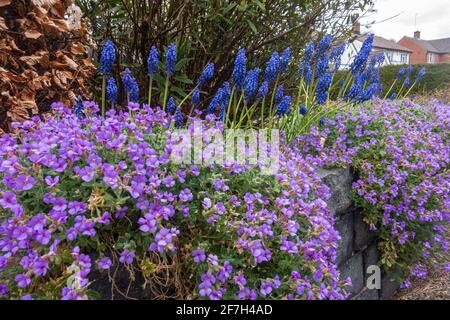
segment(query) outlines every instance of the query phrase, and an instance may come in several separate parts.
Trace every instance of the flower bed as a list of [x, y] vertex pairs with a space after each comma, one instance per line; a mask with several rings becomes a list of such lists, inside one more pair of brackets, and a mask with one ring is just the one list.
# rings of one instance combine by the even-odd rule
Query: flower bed
[[[80, 119], [59, 103], [54, 104], [55, 116], [42, 123], [38, 118], [14, 126], [16, 133], [0, 137], [0, 174], [2, 187], [0, 202], [3, 218], [0, 227], [0, 295], [9, 299], [84, 299], [96, 296], [89, 289], [93, 269], [106, 273], [113, 263], [121, 263], [132, 271], [136, 266], [151, 286], [153, 280], [165, 277], [166, 288], [155, 287], [156, 295], [170, 287], [174, 298], [224, 298], [272, 298], [345, 299], [344, 284], [340, 279], [334, 263], [338, 236], [333, 226], [333, 218], [324, 204], [329, 193], [300, 153], [287, 146], [283, 147], [280, 170], [275, 176], [262, 177], [259, 168], [231, 163], [206, 167], [176, 165], [169, 160], [177, 142], [171, 133], [170, 118], [160, 110], [153, 111], [147, 105], [132, 114], [109, 112], [106, 120], [94, 115], [99, 109], [94, 103], [84, 102], [83, 106], [87, 117]], [[137, 104], [130, 104], [131, 109], [137, 109]]]
[[[435, 101], [428, 106], [422, 106], [407, 102], [391, 102], [379, 100], [364, 107], [352, 109], [327, 122], [324, 130], [319, 131], [314, 127], [310, 135], [299, 137], [295, 145], [309, 156], [305, 157], [311, 162], [323, 165], [352, 165], [357, 171], [360, 177], [353, 184], [357, 204], [364, 209], [364, 220], [377, 234], [382, 255], [381, 264], [386, 268], [394, 271], [401, 280], [410, 275], [422, 277], [427, 275], [426, 264], [430, 257], [439, 258], [440, 253], [449, 249], [445, 236], [446, 232], [444, 225], [450, 221], [450, 174], [449, 170], [450, 154], [449, 134], [450, 124], [449, 120], [450, 108]], [[403, 286], [409, 286], [408, 280]]]

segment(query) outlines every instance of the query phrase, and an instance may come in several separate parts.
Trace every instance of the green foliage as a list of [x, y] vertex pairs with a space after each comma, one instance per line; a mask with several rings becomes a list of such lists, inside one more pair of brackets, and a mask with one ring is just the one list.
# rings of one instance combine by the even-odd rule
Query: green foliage
[[[380, 262], [383, 267], [392, 271], [399, 279], [403, 279], [411, 274], [420, 276], [426, 262], [432, 257], [437, 259], [447, 245], [443, 235], [447, 231], [441, 226], [448, 222], [448, 192], [449, 164], [446, 158], [448, 154], [448, 113], [444, 105], [423, 106], [406, 103], [380, 101], [361, 108], [356, 108], [346, 114], [340, 114], [332, 126], [326, 127], [330, 132], [326, 137], [325, 146], [328, 150], [321, 150], [319, 157], [327, 153], [339, 155], [338, 164], [342, 162], [349, 164], [358, 172], [358, 179], [353, 183], [356, 206], [363, 208], [364, 221], [376, 232], [381, 256]], [[350, 158], [345, 154], [351, 150]]]
[[[436, 64], [434, 65], [429, 64], [425, 65], [413, 65], [413, 77], [410, 79], [412, 84], [414, 81], [414, 76], [418, 74], [419, 70], [424, 66], [426, 69], [426, 73], [420, 83], [414, 86], [409, 94], [422, 94], [436, 90], [449, 88], [450, 84], [450, 64]], [[384, 97], [388, 92], [395, 80], [394, 85], [390, 91], [390, 94], [399, 92], [404, 81], [395, 81], [398, 72], [401, 68], [405, 68], [404, 64], [397, 66], [385, 66], [380, 69], [380, 81], [383, 86], [383, 93], [379, 96]], [[345, 77], [347, 71], [340, 70], [335, 77], [330, 95], [335, 99], [339, 93], [339, 81]]]
[[[429, 92], [433, 90], [449, 86], [450, 84], [450, 64], [436, 64], [434, 65], [413, 65], [413, 75], [417, 74], [422, 67], [426, 67], [426, 73], [420, 84], [419, 84], [412, 89], [410, 93], [413, 94], [419, 94], [425, 92]], [[380, 69], [380, 79], [383, 84], [383, 93], [385, 94], [395, 79], [398, 72], [402, 66], [387, 66]], [[403, 82], [398, 82], [393, 88], [392, 92], [398, 92]], [[415, 81], [412, 78], [411, 81]]]

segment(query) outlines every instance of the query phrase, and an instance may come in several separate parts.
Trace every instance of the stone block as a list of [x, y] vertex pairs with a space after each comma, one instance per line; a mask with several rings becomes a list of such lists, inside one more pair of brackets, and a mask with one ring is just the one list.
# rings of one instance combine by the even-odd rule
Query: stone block
[[352, 194], [351, 190], [352, 190], [353, 175], [350, 168], [339, 168], [327, 169], [317, 168], [316, 171], [317, 174], [322, 180], [330, 189], [331, 195], [330, 199], [327, 200], [328, 207], [332, 213], [337, 214], [342, 214], [346, 212], [351, 208], [353, 203]]
[[384, 274], [383, 274], [381, 278], [381, 282], [380, 299], [385, 300], [389, 300], [392, 298], [399, 288], [401, 284], [393, 278], [392, 273], [388, 272]]
[[366, 288], [364, 288], [361, 292], [354, 297], [353, 300], [379, 300], [379, 290], [375, 289], [371, 290]]
[[351, 292], [352, 296], [356, 295], [363, 289], [364, 285], [363, 262], [363, 258], [361, 253], [357, 253], [338, 267], [341, 273], [341, 279], [346, 279], [350, 277], [352, 281], [352, 287], [348, 289], [348, 292]]
[[338, 232], [341, 238], [338, 242], [337, 255], [336, 264], [340, 264], [344, 261], [348, 259], [352, 254], [353, 248], [353, 213], [348, 213], [335, 222], [335, 228]]
[[354, 251], [360, 251], [367, 247], [371, 243], [373, 242], [376, 236], [375, 232], [371, 231], [368, 226], [363, 220], [363, 215], [361, 211], [357, 210], [354, 214]]

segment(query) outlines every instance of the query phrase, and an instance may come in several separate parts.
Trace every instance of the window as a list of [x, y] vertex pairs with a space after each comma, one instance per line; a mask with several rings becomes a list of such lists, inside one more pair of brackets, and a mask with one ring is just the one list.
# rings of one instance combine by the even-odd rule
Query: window
[[404, 64], [408, 64], [408, 55], [405, 53], [401, 53], [401, 63]]
[[429, 54], [428, 52], [427, 59], [427, 63], [431, 63], [430, 64], [434, 63], [434, 54], [430, 52]]

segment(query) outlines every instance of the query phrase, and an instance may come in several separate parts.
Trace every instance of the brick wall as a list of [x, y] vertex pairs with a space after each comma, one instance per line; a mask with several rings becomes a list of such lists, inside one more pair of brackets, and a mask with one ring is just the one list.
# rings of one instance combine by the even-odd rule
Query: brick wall
[[443, 54], [439, 55], [439, 63], [450, 63], [450, 53], [446, 53], [448, 54]]
[[414, 42], [407, 38], [402, 38], [398, 43], [403, 46], [411, 50], [412, 52], [410, 56], [410, 63], [413, 64], [426, 64], [427, 62], [427, 50], [419, 46]]

